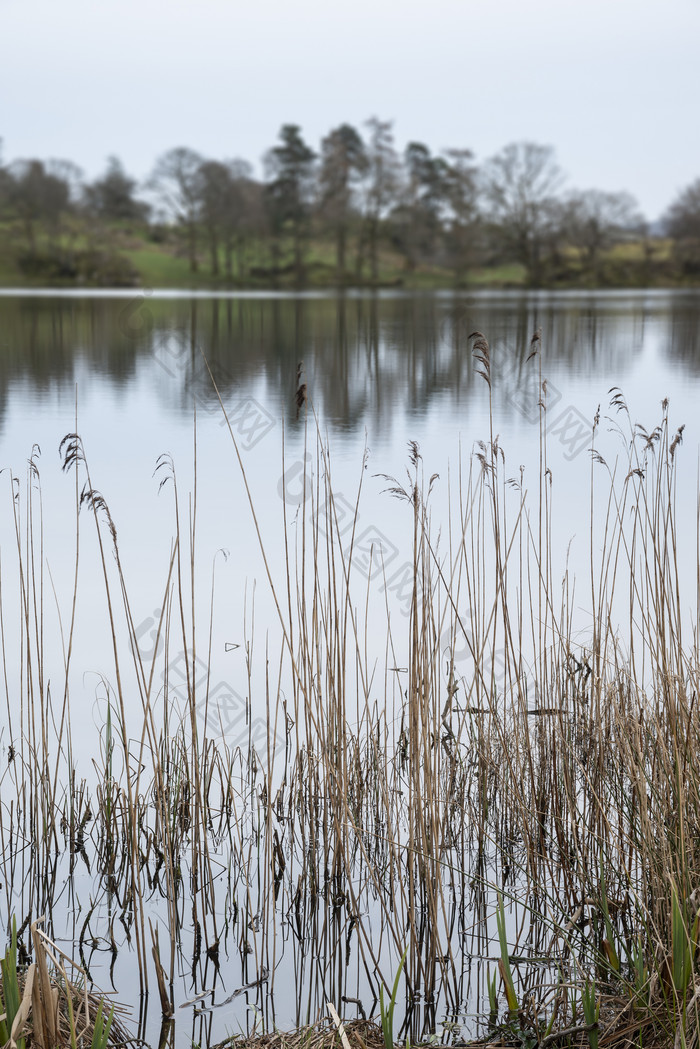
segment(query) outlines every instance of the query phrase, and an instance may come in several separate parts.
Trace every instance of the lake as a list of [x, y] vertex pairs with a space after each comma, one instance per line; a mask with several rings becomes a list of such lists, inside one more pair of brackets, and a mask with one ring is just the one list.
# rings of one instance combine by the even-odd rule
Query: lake
[[[342, 715], [348, 726], [361, 726], [368, 694], [380, 710], [400, 700], [412, 604], [415, 524], [411, 501], [414, 483], [432, 487], [429, 505], [436, 550], [453, 549], [452, 510], [465, 499], [459, 478], [488, 458], [486, 444], [503, 449], [503, 493], [510, 479], [542, 504], [551, 522], [551, 578], [558, 584], [566, 571], [587, 585], [592, 548], [602, 541], [590, 517], [594, 446], [613, 473], [625, 469], [629, 428], [639, 422], [649, 435], [661, 421], [667, 397], [670, 432], [685, 424], [675, 483], [681, 557], [695, 560], [700, 376], [700, 293], [688, 291], [432, 294], [324, 294], [12, 291], [0, 292], [0, 547], [6, 704], [0, 722], [3, 755], [19, 748], [20, 725], [27, 727], [22, 759], [30, 769], [43, 734], [62, 741], [47, 750], [92, 791], [104, 781], [121, 721], [142, 724], [145, 694], [164, 704], [166, 724], [179, 725], [196, 690], [193, 725], [232, 751], [277, 743], [266, 786], [288, 759], [284, 726], [306, 716], [292, 704], [299, 683], [277, 654], [286, 643], [280, 620], [312, 587], [299, 543], [322, 545], [331, 531], [350, 559], [335, 570], [353, 596], [344, 605], [360, 657], [352, 657]], [[235, 869], [225, 835], [213, 835], [211, 846], [191, 860], [196, 872], [204, 854], [224, 893], [214, 950], [189, 970], [184, 962], [217, 904], [216, 888], [197, 918], [181, 913], [171, 959], [176, 1005], [202, 995], [178, 1017], [178, 1040], [208, 1040], [249, 1024], [256, 1009], [283, 1029], [315, 1015], [325, 996], [368, 1001], [367, 958], [349, 950], [351, 930], [331, 911], [312, 935], [330, 953], [326, 967], [306, 957], [301, 933], [295, 940], [289, 859], [276, 858], [279, 882], [250, 911], [245, 935], [238, 919], [260, 858], [252, 845], [245, 854], [246, 882]], [[94, 982], [131, 1002], [138, 996], [128, 915], [131, 910], [82, 844], [41, 876], [4, 855], [2, 925], [11, 909], [23, 918], [48, 910], [54, 937], [71, 954], [78, 939]], [[448, 992], [442, 984], [424, 991], [423, 1031], [449, 1016], [466, 1025], [484, 988]], [[439, 628], [439, 643], [464, 679], [474, 675], [474, 650], [450, 636], [449, 618], [473, 616], [472, 604], [461, 596]], [[167, 890], [149, 881], [149, 911], [172, 930]], [[140, 763], [154, 740], [124, 726]], [[155, 1043], [160, 1023], [154, 992], [143, 1031]], [[396, 969], [396, 949], [378, 933], [377, 957]], [[2, 821], [7, 828], [14, 790], [5, 772]], [[487, 366], [473, 356], [475, 331], [489, 342]], [[65, 456], [73, 434], [79, 434], [78, 469]], [[70, 738], [62, 728], [63, 697], [70, 694]], [[284, 697], [272, 729], [269, 696]], [[478, 951], [453, 931], [463, 957]], [[695, 614], [694, 580], [682, 614]], [[115, 648], [121, 654], [123, 684], [116, 684]], [[89, 521], [93, 507], [104, 528], [99, 536]], [[118, 558], [109, 544], [108, 524], [116, 531]], [[630, 412], [610, 403], [620, 390]], [[113, 916], [121, 911], [123, 932], [116, 938]], [[585, 638], [588, 625], [584, 614], [574, 628]], [[240, 799], [256, 791], [240, 779]]]

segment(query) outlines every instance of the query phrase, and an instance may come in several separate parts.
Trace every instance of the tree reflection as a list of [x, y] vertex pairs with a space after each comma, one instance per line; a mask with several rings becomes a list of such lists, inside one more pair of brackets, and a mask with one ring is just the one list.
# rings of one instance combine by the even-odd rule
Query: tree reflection
[[178, 298], [6, 297], [0, 299], [2, 350], [0, 357], [0, 411], [4, 415], [8, 392], [15, 383], [30, 384], [39, 397], [64, 388], [71, 393], [84, 366], [118, 388], [136, 380], [137, 369], [152, 364], [149, 376], [170, 408], [191, 415], [193, 402], [214, 410], [219, 406], [209, 367], [224, 402], [261, 379], [275, 404], [289, 405], [289, 427], [296, 426], [292, 409], [298, 363], [303, 360], [314, 407], [329, 430], [352, 430], [365, 426], [388, 433], [394, 411], [424, 412], [434, 399], [447, 397], [455, 411], [466, 409], [476, 380], [467, 336], [476, 329], [487, 333], [493, 352], [497, 397], [509, 397], [524, 380], [522, 370], [533, 329], [542, 327], [543, 363], [581, 380], [600, 374], [624, 375], [642, 349], [647, 326], [652, 324], [661, 352], [696, 376], [700, 368], [700, 305], [696, 295], [682, 293], [653, 296], [583, 294], [541, 295], [488, 293], [462, 296], [417, 295], [275, 296]]

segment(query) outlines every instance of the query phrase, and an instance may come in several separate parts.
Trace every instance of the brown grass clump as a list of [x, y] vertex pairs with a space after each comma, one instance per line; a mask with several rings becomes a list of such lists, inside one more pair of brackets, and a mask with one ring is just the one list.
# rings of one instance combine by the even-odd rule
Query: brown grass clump
[[312, 1025], [304, 1026], [290, 1032], [274, 1031], [262, 1034], [236, 1035], [211, 1047], [211, 1049], [270, 1049], [385, 1049], [384, 1036], [380, 1025], [369, 1020], [357, 1019], [342, 1022], [342, 1033], [336, 1022], [324, 1019]]
[[74, 1049], [78, 1046], [93, 1049], [108, 1049], [132, 1040], [116, 1015], [116, 1008], [101, 994], [87, 989], [87, 974], [38, 928], [38, 921], [30, 926], [35, 959], [26, 967], [18, 966], [16, 928], [2, 963], [0, 1033], [4, 1049]]

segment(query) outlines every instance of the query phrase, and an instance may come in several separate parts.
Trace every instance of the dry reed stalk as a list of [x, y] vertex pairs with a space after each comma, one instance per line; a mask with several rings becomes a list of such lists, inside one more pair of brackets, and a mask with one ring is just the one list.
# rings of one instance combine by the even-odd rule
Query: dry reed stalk
[[[624, 430], [626, 468], [609, 468], [595, 442], [592, 466], [587, 638], [579, 640], [573, 580], [554, 588], [553, 524], [539, 340], [535, 340], [541, 405], [541, 452], [535, 515], [530, 517], [523, 476], [510, 478], [493, 426], [458, 479], [456, 517], [446, 548], [433, 534], [431, 494], [417, 446], [411, 448], [408, 480], [391, 485], [410, 513], [412, 544], [410, 613], [404, 628], [388, 610], [384, 665], [377, 675], [368, 639], [372, 581], [356, 572], [356, 527], [365, 467], [362, 463], [349, 542], [342, 537], [333, 493], [329, 452], [317, 437], [315, 481], [294, 541], [284, 507], [286, 577], [278, 587], [262, 549], [279, 621], [281, 652], [258, 660], [253, 609], [246, 658], [249, 697], [260, 690], [268, 726], [267, 747], [234, 753], [198, 729], [194, 686], [198, 633], [195, 617], [196, 492], [185, 529], [172, 472], [176, 525], [158, 632], [169, 646], [183, 645], [189, 681], [183, 721], [176, 724], [165, 702], [162, 724], [157, 721], [154, 665], [143, 667], [119, 557], [116, 589], [107, 570], [102, 519], [107, 509], [88, 481], [86, 503], [95, 516], [117, 673], [115, 733], [124, 766], [92, 798], [74, 777], [73, 759], [58, 761], [71, 736], [67, 689], [55, 732], [44, 681], [38, 509], [25, 518], [13, 505], [21, 581], [22, 697], [16, 758], [3, 773], [3, 875], [10, 885], [21, 884], [26, 915], [52, 893], [57, 878], [50, 854], [66, 828], [73, 857], [94, 848], [106, 886], [127, 885], [135, 908], [137, 952], [145, 986], [143, 894], [164, 875], [172, 973], [187, 929], [194, 944], [194, 974], [218, 948], [240, 953], [242, 970], [274, 971], [284, 947], [276, 927], [283, 912], [299, 968], [299, 1017], [314, 1015], [319, 1003], [348, 996], [346, 956], [353, 945], [366, 987], [386, 983], [406, 945], [406, 987], [425, 1003], [407, 1022], [412, 1039], [436, 1020], [435, 1003], [458, 1010], [469, 995], [463, 978], [473, 952], [486, 957], [493, 950], [496, 885], [511, 911], [508, 952], [533, 962], [515, 974], [522, 1030], [533, 1031], [541, 1044], [585, 1037], [575, 1020], [576, 996], [589, 979], [606, 990], [611, 1019], [598, 1044], [614, 1041], [614, 1002], [641, 1032], [655, 1024], [688, 1031], [688, 1003], [697, 1002], [695, 968], [682, 992], [667, 978], [682, 941], [669, 935], [673, 898], [691, 946], [700, 883], [699, 666], [696, 630], [686, 642], [675, 498], [677, 452], [682, 430], [671, 437], [666, 410], [655, 431]], [[142, 710], [136, 733], [127, 724], [117, 610], [119, 593]], [[492, 351], [476, 332], [477, 359], [493, 396]], [[217, 889], [211, 849], [214, 841], [227, 843], [226, 877]], [[39, 855], [27, 864], [23, 844], [41, 831]], [[643, 980], [636, 986], [632, 961], [639, 934]], [[71, 438], [71, 465], [83, 465], [82, 446]], [[71, 774], [61, 811], [59, 777], [65, 767]], [[284, 755], [276, 751], [275, 725], [285, 725]], [[625, 645], [616, 631], [621, 606], [627, 618]], [[467, 654], [468, 673], [457, 673], [459, 645]], [[315, 960], [303, 948], [307, 937], [314, 945]], [[305, 419], [314, 408], [305, 390]]]

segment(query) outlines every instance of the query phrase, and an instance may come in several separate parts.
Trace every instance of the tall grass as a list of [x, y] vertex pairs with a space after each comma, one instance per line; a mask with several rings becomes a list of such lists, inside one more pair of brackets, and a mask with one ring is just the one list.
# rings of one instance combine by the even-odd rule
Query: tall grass
[[[175, 525], [158, 634], [165, 642], [165, 684], [140, 654], [113, 520], [92, 483], [81, 439], [72, 433], [63, 444], [66, 469], [76, 473], [76, 567], [86, 511], [95, 534], [113, 644], [97, 787], [89, 788], [71, 742], [72, 711], [68, 683], [75, 601], [67, 634], [64, 688], [49, 690], [44, 674], [42, 525], [39, 489], [31, 465], [24, 504], [11, 485], [21, 609], [21, 666], [3, 642], [9, 760], [1, 776], [2, 878], [6, 904], [28, 922], [42, 910], [53, 923], [61, 858], [91, 863], [106, 909], [93, 894], [76, 946], [102, 941], [116, 954], [121, 929], [132, 942], [142, 990], [157, 980], [164, 1017], [186, 996], [205, 1035], [217, 1004], [207, 996], [224, 957], [240, 959], [240, 982], [269, 1024], [276, 1018], [275, 986], [285, 965], [294, 973], [296, 1023], [313, 1024], [330, 1000], [369, 1014], [402, 962], [402, 1034], [416, 1040], [470, 1009], [516, 1042], [604, 1045], [617, 1041], [695, 1043], [697, 1038], [700, 817], [697, 604], [698, 567], [681, 565], [675, 468], [684, 429], [670, 429], [667, 405], [652, 432], [633, 425], [620, 390], [611, 401], [625, 462], [608, 463], [600, 449], [597, 418], [591, 422], [589, 578], [576, 582], [554, 564], [555, 511], [546, 439], [546, 384], [540, 373], [541, 456], [532, 499], [522, 470], [512, 477], [493, 426], [451, 486], [451, 518], [442, 529], [432, 521], [436, 477], [426, 477], [419, 447], [412, 443], [405, 478], [387, 478], [387, 499], [409, 518], [412, 537], [409, 617], [393, 613], [384, 575], [357, 545], [357, 508], [349, 533], [339, 520], [328, 448], [321, 442], [304, 385], [298, 398], [318, 465], [305, 502], [311, 511], [284, 523], [286, 571], [277, 579], [257, 529], [278, 620], [279, 651], [261, 650], [253, 623], [247, 645], [248, 711], [265, 711], [267, 744], [233, 748], [197, 715], [209, 702], [209, 681], [197, 685], [196, 655], [211, 659], [211, 625], [197, 620], [196, 491], [185, 519], [173, 464], [163, 459], [161, 476], [171, 483]], [[176, 712], [166, 671], [176, 651], [185, 652], [186, 708]], [[493, 383], [489, 342], [477, 332], [473, 344], [489, 398]], [[501, 1017], [493, 1017], [496, 992], [487, 963], [497, 960], [501, 977]], [[168, 944], [145, 929], [155, 900]], [[540, 368], [538, 333], [529, 345], [530, 367]], [[384, 602], [383, 641], [378, 646], [376, 608]], [[234, 457], [247, 482], [232, 430]]]

